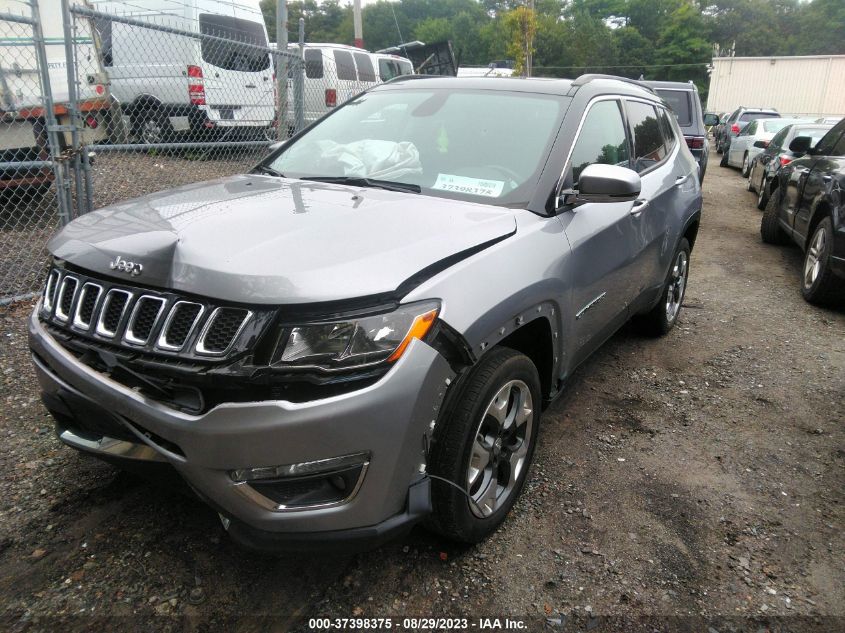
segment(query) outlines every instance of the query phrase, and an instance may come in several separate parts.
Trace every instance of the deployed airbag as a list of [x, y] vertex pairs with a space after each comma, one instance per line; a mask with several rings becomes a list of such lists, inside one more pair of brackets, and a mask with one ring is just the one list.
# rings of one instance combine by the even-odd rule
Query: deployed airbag
[[423, 173], [417, 148], [413, 143], [405, 141], [401, 142], [368, 139], [346, 144], [342, 144], [329, 140], [319, 141], [320, 154], [318, 171], [322, 173], [341, 173], [345, 176], [361, 177], [401, 182], [406, 176]]

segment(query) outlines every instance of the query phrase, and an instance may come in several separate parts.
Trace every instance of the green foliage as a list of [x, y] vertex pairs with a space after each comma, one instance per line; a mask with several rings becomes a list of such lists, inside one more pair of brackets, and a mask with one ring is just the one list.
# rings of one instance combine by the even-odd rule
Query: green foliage
[[[716, 43], [724, 55], [733, 45], [737, 56], [845, 54], [845, 1], [836, 0], [535, 0], [533, 73], [537, 75], [571, 77], [587, 72], [602, 72], [649, 79], [694, 80], [702, 90], [707, 88], [706, 68]], [[514, 16], [529, 3], [523, 0], [380, 0], [363, 8], [364, 42], [370, 51], [417, 39], [428, 42], [450, 39], [460, 64], [481, 66], [493, 60], [519, 57], [525, 45], [514, 48]], [[350, 43], [354, 40], [350, 0], [296, 0], [288, 3], [290, 41], [296, 42], [299, 17], [305, 17], [306, 41]], [[261, 5], [271, 39], [275, 41], [275, 0], [262, 0]]]
[[514, 61], [514, 73], [520, 75], [524, 74], [529, 56], [534, 53], [534, 40], [537, 28], [536, 12], [522, 5], [503, 14], [503, 23], [508, 40], [507, 53]]

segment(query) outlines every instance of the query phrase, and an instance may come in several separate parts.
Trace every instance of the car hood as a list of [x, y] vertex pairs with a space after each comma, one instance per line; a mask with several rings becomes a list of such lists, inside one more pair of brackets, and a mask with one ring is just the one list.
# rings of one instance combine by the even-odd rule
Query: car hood
[[[170, 289], [228, 301], [264, 304], [312, 303], [398, 293], [465, 256], [516, 232], [514, 212], [499, 207], [406, 193], [254, 175], [241, 175], [177, 188], [107, 207], [76, 219], [56, 235], [47, 246], [55, 257], [94, 273], [137, 285]], [[118, 257], [143, 266], [137, 277], [109, 266]]]

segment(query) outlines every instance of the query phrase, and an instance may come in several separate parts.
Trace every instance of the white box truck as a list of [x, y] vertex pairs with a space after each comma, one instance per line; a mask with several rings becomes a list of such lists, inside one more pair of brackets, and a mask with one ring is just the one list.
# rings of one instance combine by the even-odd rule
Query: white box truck
[[[46, 116], [32, 27], [26, 24], [0, 20], [0, 163], [46, 160], [49, 156], [46, 128]], [[76, 23], [76, 54], [78, 59], [85, 60], [86, 71], [78, 81], [78, 103], [83, 119], [82, 137], [85, 142], [92, 143], [106, 138], [110, 104], [90, 20], [78, 19]], [[59, 125], [69, 125], [67, 63], [62, 16], [56, 0], [38, 0], [54, 109]], [[32, 196], [47, 191], [53, 178], [51, 170], [42, 168], [7, 168], [0, 170], [0, 191], [8, 195], [12, 191], [24, 189]], [[0, 0], [0, 12], [30, 17], [26, 6], [15, 0]], [[59, 138], [63, 145], [70, 145], [70, 133], [62, 133]]]

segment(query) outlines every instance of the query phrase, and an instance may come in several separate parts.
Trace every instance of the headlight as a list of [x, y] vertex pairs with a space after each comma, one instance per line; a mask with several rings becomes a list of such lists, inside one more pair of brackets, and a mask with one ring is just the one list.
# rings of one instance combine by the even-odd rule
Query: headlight
[[273, 366], [278, 368], [291, 367], [314, 367], [326, 370], [353, 368], [398, 360], [413, 339], [422, 339], [433, 325], [440, 309], [439, 302], [430, 301], [405, 305], [390, 313], [299, 325], [288, 328], [274, 356]]

